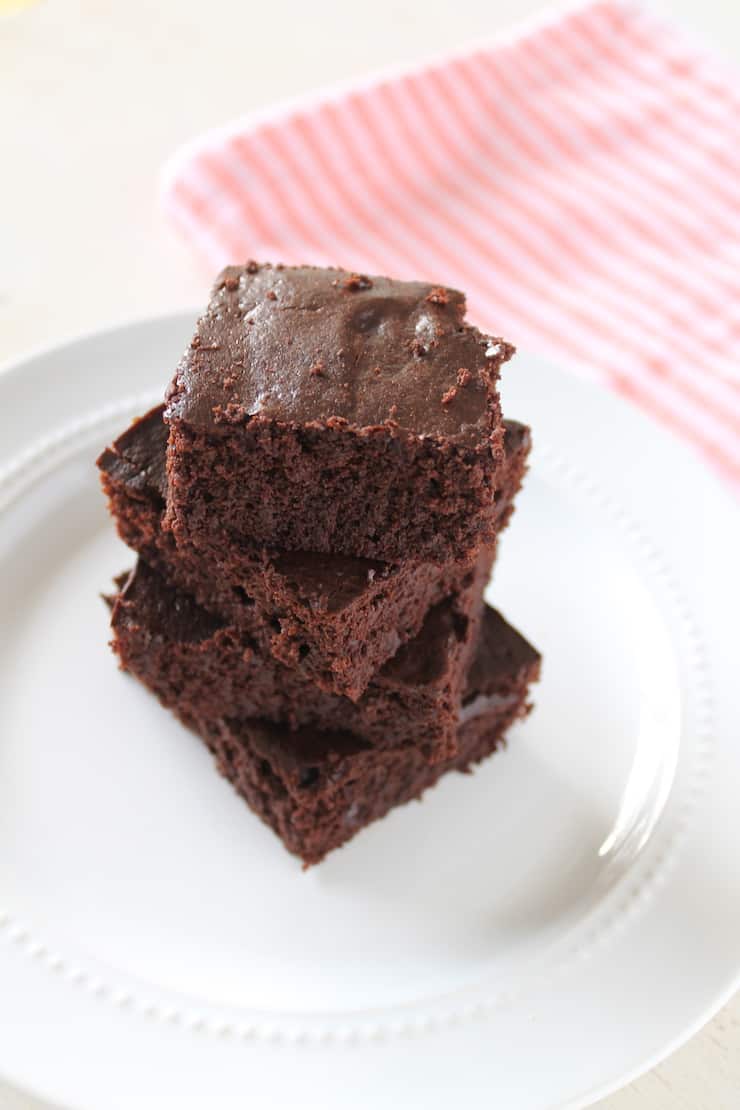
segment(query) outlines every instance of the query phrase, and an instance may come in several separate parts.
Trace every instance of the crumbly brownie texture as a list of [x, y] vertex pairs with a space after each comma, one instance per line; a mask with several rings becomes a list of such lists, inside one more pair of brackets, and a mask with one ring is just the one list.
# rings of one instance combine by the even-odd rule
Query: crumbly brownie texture
[[477, 652], [469, 674], [455, 758], [433, 766], [428, 764], [416, 748], [373, 749], [348, 732], [292, 731], [260, 721], [200, 720], [186, 712], [180, 716], [203, 737], [215, 757], [218, 768], [257, 814], [276, 832], [287, 848], [311, 866], [393, 808], [419, 796], [450, 770], [466, 771], [500, 746], [510, 725], [528, 712], [528, 687], [539, 677], [540, 655], [495, 611], [487, 608]]
[[416, 746], [427, 761], [437, 762], [454, 755], [461, 700], [468, 667], [476, 645], [482, 610], [482, 593], [489, 574], [490, 556], [481, 558], [468, 587], [430, 609], [418, 636], [407, 644], [375, 676], [358, 702], [320, 689], [296, 671], [285, 666], [234, 627], [208, 613], [187, 595], [177, 590], [140, 560], [114, 602], [112, 615], [113, 645], [124, 669], [131, 671], [169, 707], [199, 718], [258, 718], [296, 728], [308, 726], [324, 730], [349, 730], [369, 744], [378, 747]]
[[396, 562], [413, 556], [442, 564], [494, 539], [492, 499], [502, 458], [503, 438], [497, 381], [500, 365], [513, 354], [512, 346], [465, 323], [465, 297], [456, 290], [311, 267], [284, 268], [252, 263], [223, 271], [170, 387], [165, 417], [170, 426], [168, 518], [178, 539], [189, 539], [207, 553], [213, 550], [209, 535], [214, 524], [246, 543], [286, 550], [329, 552]]
[[[429, 608], [451, 593], [459, 592], [469, 580], [472, 568], [468, 562], [454, 562], [443, 567], [408, 560], [398, 565], [340, 555], [292, 552], [274, 555], [243, 552], [235, 544], [221, 544], [216, 561], [205, 560], [187, 543], [176, 546], [172, 533], [163, 524], [166, 495], [165, 453], [168, 432], [159, 406], [134, 423], [98, 459], [102, 481], [121, 537], [148, 562], [211, 612], [225, 619], [276, 657], [327, 691], [359, 699], [373, 676], [400, 646], [418, 633]], [[530, 444], [529, 429], [512, 421], [505, 421], [505, 463], [495, 505], [497, 536], [506, 525], [525, 471]]]

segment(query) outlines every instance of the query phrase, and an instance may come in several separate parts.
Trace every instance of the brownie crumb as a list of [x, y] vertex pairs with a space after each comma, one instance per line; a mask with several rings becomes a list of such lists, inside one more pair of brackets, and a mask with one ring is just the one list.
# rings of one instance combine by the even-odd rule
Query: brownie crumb
[[454, 400], [457, 394], [457, 387], [452, 385], [442, 396], [442, 404], [447, 405], [451, 404]]
[[230, 276], [225, 279], [223, 286], [227, 291], [233, 291], [237, 290], [239, 286], [239, 282], [237, 278], [233, 276]]
[[277, 301], [277, 294], [272, 290], [268, 290], [266, 294], [267, 299], [273, 301]]
[[459, 386], [464, 387], [468, 385], [472, 379], [474, 377], [468, 368], [459, 368], [457, 375], [457, 382]]
[[234, 424], [241, 422], [245, 415], [243, 406], [235, 402], [229, 402], [226, 406], [218, 405], [213, 407], [212, 412], [214, 420], [217, 424], [221, 424], [225, 423]]
[[366, 275], [352, 273], [345, 279], [344, 284], [345, 288], [350, 291], [357, 291], [366, 290], [372, 288], [372, 280]]
[[426, 301], [430, 303], [443, 306], [449, 304], [449, 293], [444, 287], [436, 287], [429, 292], [426, 297]]
[[325, 365], [323, 361], [319, 360], [310, 366], [309, 372], [312, 376], [319, 377], [324, 376]]
[[382, 371], [380, 366], [377, 366], [373, 367], [372, 372], [375, 376], [379, 376], [380, 375]]
[[256, 274], [259, 270], [259, 264], [254, 260], [250, 259], [246, 264], [246, 269], [247, 273], [252, 274]]

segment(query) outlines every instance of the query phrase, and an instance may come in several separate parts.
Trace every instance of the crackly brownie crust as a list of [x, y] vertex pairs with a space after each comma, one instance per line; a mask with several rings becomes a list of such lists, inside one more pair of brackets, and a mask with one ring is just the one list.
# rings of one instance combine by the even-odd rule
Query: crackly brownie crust
[[430, 609], [418, 636], [401, 648], [373, 679], [358, 702], [321, 690], [297, 671], [282, 664], [235, 628], [209, 613], [140, 560], [118, 594], [112, 609], [113, 645], [124, 668], [132, 672], [166, 704], [194, 717], [260, 718], [295, 728], [306, 726], [332, 730], [348, 730], [374, 746], [417, 746], [427, 761], [436, 762], [454, 755], [456, 732], [466, 672], [475, 647], [482, 610], [482, 593], [489, 574], [490, 556], [481, 558], [469, 586]]
[[496, 384], [500, 365], [514, 349], [498, 337], [485, 336], [464, 321], [465, 300], [457, 290], [309, 267], [276, 267], [251, 264], [224, 270], [171, 384], [165, 416], [171, 430], [168, 451], [168, 520], [176, 535], [211, 553], [213, 524], [247, 544], [289, 550], [330, 552], [399, 563], [410, 555], [442, 564], [494, 539], [491, 504], [502, 456], [502, 424]]
[[202, 720], [185, 713], [182, 719], [199, 733], [215, 756], [217, 767], [252, 808], [306, 865], [314, 864], [396, 806], [418, 797], [450, 770], [465, 771], [492, 753], [502, 742], [511, 724], [528, 713], [528, 688], [539, 677], [540, 655], [496, 611], [486, 610], [483, 631], [468, 679], [455, 758], [430, 766], [416, 748], [372, 748], [348, 732], [319, 732], [308, 728], [295, 732], [259, 721]]
[[[163, 524], [167, 485], [165, 467], [167, 432], [160, 405], [134, 423], [98, 459], [102, 481], [122, 538], [148, 562], [210, 611], [232, 623], [279, 659], [327, 691], [359, 699], [373, 676], [400, 646], [418, 633], [428, 609], [447, 596], [462, 589], [472, 572], [469, 561], [453, 562], [443, 567], [408, 560], [397, 566], [362, 558], [299, 552], [255, 555], [232, 544], [221, 543], [215, 561], [205, 560], [188, 542], [176, 546], [172, 533]], [[529, 429], [512, 421], [505, 421], [505, 462], [495, 506], [497, 536], [505, 528], [525, 471], [530, 444]]]

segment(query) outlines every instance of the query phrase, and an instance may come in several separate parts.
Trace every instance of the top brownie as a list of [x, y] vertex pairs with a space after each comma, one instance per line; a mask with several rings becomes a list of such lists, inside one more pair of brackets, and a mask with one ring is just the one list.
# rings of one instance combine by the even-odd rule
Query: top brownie
[[411, 556], [442, 561], [493, 539], [492, 502], [503, 457], [503, 434], [497, 387], [498, 369], [514, 350], [500, 338], [485, 336], [465, 321], [465, 296], [452, 289], [312, 267], [286, 267], [250, 263], [223, 271], [168, 392], [165, 418], [170, 425], [168, 518], [174, 531], [195, 542], [213, 529], [243, 545], [354, 555], [394, 562]]

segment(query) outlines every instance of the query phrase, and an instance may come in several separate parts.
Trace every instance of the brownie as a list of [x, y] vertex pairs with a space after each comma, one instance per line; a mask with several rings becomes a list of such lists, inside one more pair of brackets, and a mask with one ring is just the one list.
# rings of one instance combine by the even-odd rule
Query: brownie
[[[443, 598], [464, 588], [472, 573], [470, 561], [454, 561], [442, 567], [409, 559], [398, 565], [349, 556], [299, 552], [259, 553], [224, 543], [216, 558], [205, 562], [187, 541], [176, 546], [172, 532], [163, 525], [167, 486], [165, 467], [167, 432], [160, 405], [134, 423], [98, 459], [102, 482], [122, 538], [148, 562], [214, 614], [221, 616], [281, 660], [324, 689], [356, 699], [361, 696], [373, 676], [400, 646], [419, 632], [426, 612]], [[495, 502], [497, 536], [508, 521], [525, 470], [530, 444], [529, 430], [521, 424], [505, 420], [505, 462]]]
[[116, 598], [112, 611], [113, 645], [123, 666], [155, 692], [164, 704], [198, 717], [259, 718], [294, 728], [307, 726], [330, 730], [347, 729], [373, 746], [417, 746], [427, 760], [437, 762], [454, 754], [461, 698], [468, 666], [475, 647], [482, 609], [482, 593], [489, 574], [490, 556], [481, 557], [469, 586], [431, 608], [417, 637], [405, 644], [374, 677], [358, 701], [322, 690], [296, 670], [284, 665], [235, 627], [207, 612], [186, 594], [178, 590], [140, 559]]
[[457, 742], [457, 753], [452, 759], [430, 766], [415, 747], [373, 748], [348, 731], [323, 732], [306, 728], [297, 731], [255, 720], [197, 719], [187, 710], [180, 716], [199, 733], [215, 755], [217, 767], [258, 815], [276, 832], [286, 847], [308, 865], [316, 863], [394, 807], [417, 797], [450, 770], [465, 771], [499, 747], [510, 725], [528, 712], [528, 686], [539, 677], [540, 655], [495, 611], [487, 608], [483, 621], [483, 631], [468, 678]]
[[217, 557], [224, 532], [246, 545], [287, 550], [327, 552], [400, 563], [410, 556], [443, 565], [495, 539], [492, 499], [501, 477], [503, 431], [497, 387], [499, 367], [514, 351], [501, 338], [486, 336], [465, 321], [465, 297], [457, 290], [312, 267], [290, 267], [250, 264], [224, 269], [168, 391], [165, 418], [171, 428], [168, 449], [168, 520], [178, 540], [187, 538], [207, 557]]

